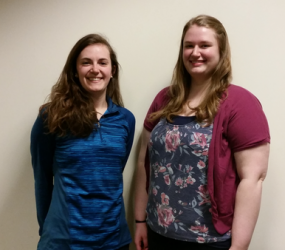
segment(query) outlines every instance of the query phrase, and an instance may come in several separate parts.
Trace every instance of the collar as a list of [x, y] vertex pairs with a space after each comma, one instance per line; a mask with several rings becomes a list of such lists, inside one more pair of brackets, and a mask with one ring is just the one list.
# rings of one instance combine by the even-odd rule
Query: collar
[[114, 103], [113, 103], [112, 99], [108, 96], [106, 96], [106, 100], [108, 105], [108, 107], [104, 115], [109, 115], [114, 113], [119, 112], [119, 106]]

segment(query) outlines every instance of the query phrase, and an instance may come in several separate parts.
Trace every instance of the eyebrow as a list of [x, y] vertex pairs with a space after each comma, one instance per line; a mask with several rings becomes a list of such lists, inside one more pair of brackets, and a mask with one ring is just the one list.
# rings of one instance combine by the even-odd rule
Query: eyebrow
[[[197, 43], [213, 43], [211, 41], [203, 40], [204, 41], [200, 41]], [[190, 41], [184, 41], [184, 44], [186, 44], [189, 43], [187, 44], [191, 43], [191, 44], [194, 42]]]
[[[91, 60], [93, 59], [86, 57], [82, 57], [84, 58], [80, 58], [80, 60]], [[107, 61], [110, 59], [106, 58], [99, 58], [99, 60], [107, 60]]]

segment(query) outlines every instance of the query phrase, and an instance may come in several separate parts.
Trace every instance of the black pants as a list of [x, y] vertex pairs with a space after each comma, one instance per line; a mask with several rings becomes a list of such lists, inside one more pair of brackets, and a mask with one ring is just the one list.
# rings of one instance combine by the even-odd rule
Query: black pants
[[126, 245], [116, 250], [129, 250], [129, 245], [130, 244]]
[[[201, 244], [193, 242], [190, 242], [172, 239], [173, 238], [168, 238], [156, 233], [153, 231], [148, 227], [148, 250], [227, 250], [230, 248], [220, 248], [214, 247], [209, 244]], [[230, 245], [230, 240], [229, 243]]]

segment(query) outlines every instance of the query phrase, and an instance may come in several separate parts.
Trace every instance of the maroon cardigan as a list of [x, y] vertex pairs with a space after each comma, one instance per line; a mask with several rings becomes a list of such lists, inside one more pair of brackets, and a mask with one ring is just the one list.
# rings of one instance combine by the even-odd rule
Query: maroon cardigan
[[[234, 153], [239, 151], [266, 143], [270, 143], [270, 137], [268, 123], [259, 101], [255, 96], [245, 89], [235, 85], [228, 86], [227, 96], [221, 103], [219, 109], [214, 119], [213, 128], [212, 140], [210, 144], [208, 159], [208, 171], [207, 176], [208, 184], [208, 188], [211, 200], [212, 212], [212, 221], [218, 233], [223, 234], [232, 228], [236, 192], [239, 182], [239, 178], [237, 174], [234, 158]], [[151, 132], [159, 121], [151, 122], [148, 120], [149, 114], [159, 110], [164, 106], [169, 99], [167, 94], [169, 87], [162, 90], [158, 93], [150, 107], [144, 122], [144, 128]], [[145, 165], [147, 176], [147, 183], [149, 180], [149, 164], [148, 151], [147, 149]]]

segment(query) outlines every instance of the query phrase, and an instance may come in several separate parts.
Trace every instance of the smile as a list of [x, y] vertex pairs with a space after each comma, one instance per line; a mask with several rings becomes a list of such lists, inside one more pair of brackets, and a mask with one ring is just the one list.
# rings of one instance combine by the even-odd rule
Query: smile
[[102, 79], [100, 78], [96, 78], [98, 77], [94, 78], [87, 78], [91, 81], [97, 81]]
[[205, 63], [203, 62], [205, 61], [190, 61], [190, 63], [194, 66], [199, 66]]
[[192, 63], [204, 63], [206, 61], [204, 60], [201, 60], [197, 61], [189, 61]]

